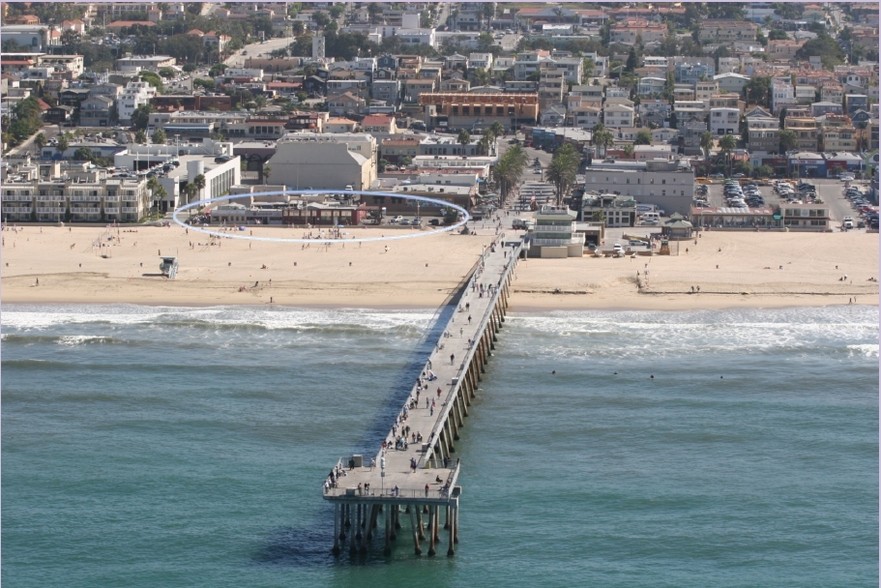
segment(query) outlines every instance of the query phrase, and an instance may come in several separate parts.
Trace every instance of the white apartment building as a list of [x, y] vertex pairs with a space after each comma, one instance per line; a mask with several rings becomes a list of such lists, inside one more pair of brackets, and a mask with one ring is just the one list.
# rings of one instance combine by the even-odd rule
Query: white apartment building
[[740, 111], [736, 108], [712, 108], [710, 111], [709, 125], [711, 133], [718, 136], [729, 134], [739, 134]]
[[604, 108], [604, 126], [613, 128], [634, 127], [635, 113], [633, 108], [625, 105], [615, 104]]
[[794, 88], [791, 83], [775, 80], [773, 80], [771, 90], [771, 106], [773, 114], [779, 114], [782, 109], [787, 107], [796, 105], [796, 101], [795, 97]]
[[132, 81], [127, 84], [121, 97], [118, 102], [118, 114], [120, 121], [125, 122], [130, 121], [133, 113], [140, 106], [147, 104], [157, 93], [156, 89], [148, 83], [143, 81]]
[[109, 178], [104, 169], [92, 173], [91, 177], [77, 178], [77, 182], [59, 179], [47, 180], [28, 180], [18, 181], [7, 178], [2, 189], [2, 218], [8, 222], [139, 222], [145, 217], [152, 205], [146, 179], [125, 179]]

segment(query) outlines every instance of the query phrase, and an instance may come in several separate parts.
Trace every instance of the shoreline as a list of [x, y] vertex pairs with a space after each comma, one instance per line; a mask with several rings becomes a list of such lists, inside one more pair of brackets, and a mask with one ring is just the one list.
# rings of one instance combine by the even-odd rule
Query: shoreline
[[[477, 224], [477, 235], [440, 233], [415, 239], [357, 243], [346, 240], [378, 234], [375, 228], [348, 230], [344, 239], [326, 245], [317, 242], [298, 244], [214, 238], [175, 226], [126, 228], [29, 226], [2, 232], [0, 304], [131, 304], [143, 306], [201, 307], [236, 306], [330, 309], [437, 310], [469, 273], [485, 247], [497, 237], [494, 226]], [[610, 258], [529, 259], [518, 262], [509, 302], [511, 312], [537, 312], [595, 310], [718, 310], [736, 308], [820, 307], [842, 305], [878, 305], [879, 235], [856, 231], [844, 233], [754, 233], [711, 231], [682, 244], [683, 255]], [[160, 276], [159, 255], [176, 255], [181, 268], [173, 281]], [[283, 236], [300, 238], [305, 230], [276, 227], [254, 227], [254, 237]]]

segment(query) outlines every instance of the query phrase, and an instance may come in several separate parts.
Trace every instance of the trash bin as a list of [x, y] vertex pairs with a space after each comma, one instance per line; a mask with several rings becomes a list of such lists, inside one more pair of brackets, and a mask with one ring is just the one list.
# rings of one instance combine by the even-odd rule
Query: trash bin
[[359, 454], [353, 454], [352, 458], [353, 464], [354, 462], [354, 467], [363, 467], [363, 456]]

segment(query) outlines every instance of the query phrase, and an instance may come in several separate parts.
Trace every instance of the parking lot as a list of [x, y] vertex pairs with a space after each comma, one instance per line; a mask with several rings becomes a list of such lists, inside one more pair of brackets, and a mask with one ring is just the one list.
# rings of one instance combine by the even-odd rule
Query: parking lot
[[[802, 180], [815, 186], [818, 199], [829, 209], [833, 225], [839, 224], [845, 217], [854, 215], [854, 211], [850, 203], [844, 196], [846, 182], [836, 179], [809, 179]], [[772, 185], [758, 187], [758, 191], [764, 200], [765, 207], [772, 208], [778, 207], [787, 203], [774, 189]], [[721, 182], [708, 185], [708, 201], [710, 207], [723, 207], [727, 206], [723, 193], [724, 187]], [[867, 182], [850, 182], [849, 185], [858, 185], [864, 193], [867, 188]], [[798, 184], [799, 180], [790, 180]]]

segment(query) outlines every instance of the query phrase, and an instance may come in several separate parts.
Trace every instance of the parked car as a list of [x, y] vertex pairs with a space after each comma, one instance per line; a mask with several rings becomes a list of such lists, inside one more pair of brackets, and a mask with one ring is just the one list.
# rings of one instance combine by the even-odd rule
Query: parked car
[[402, 223], [404, 221], [404, 217], [400, 215], [394, 217], [390, 222], [394, 224]]

